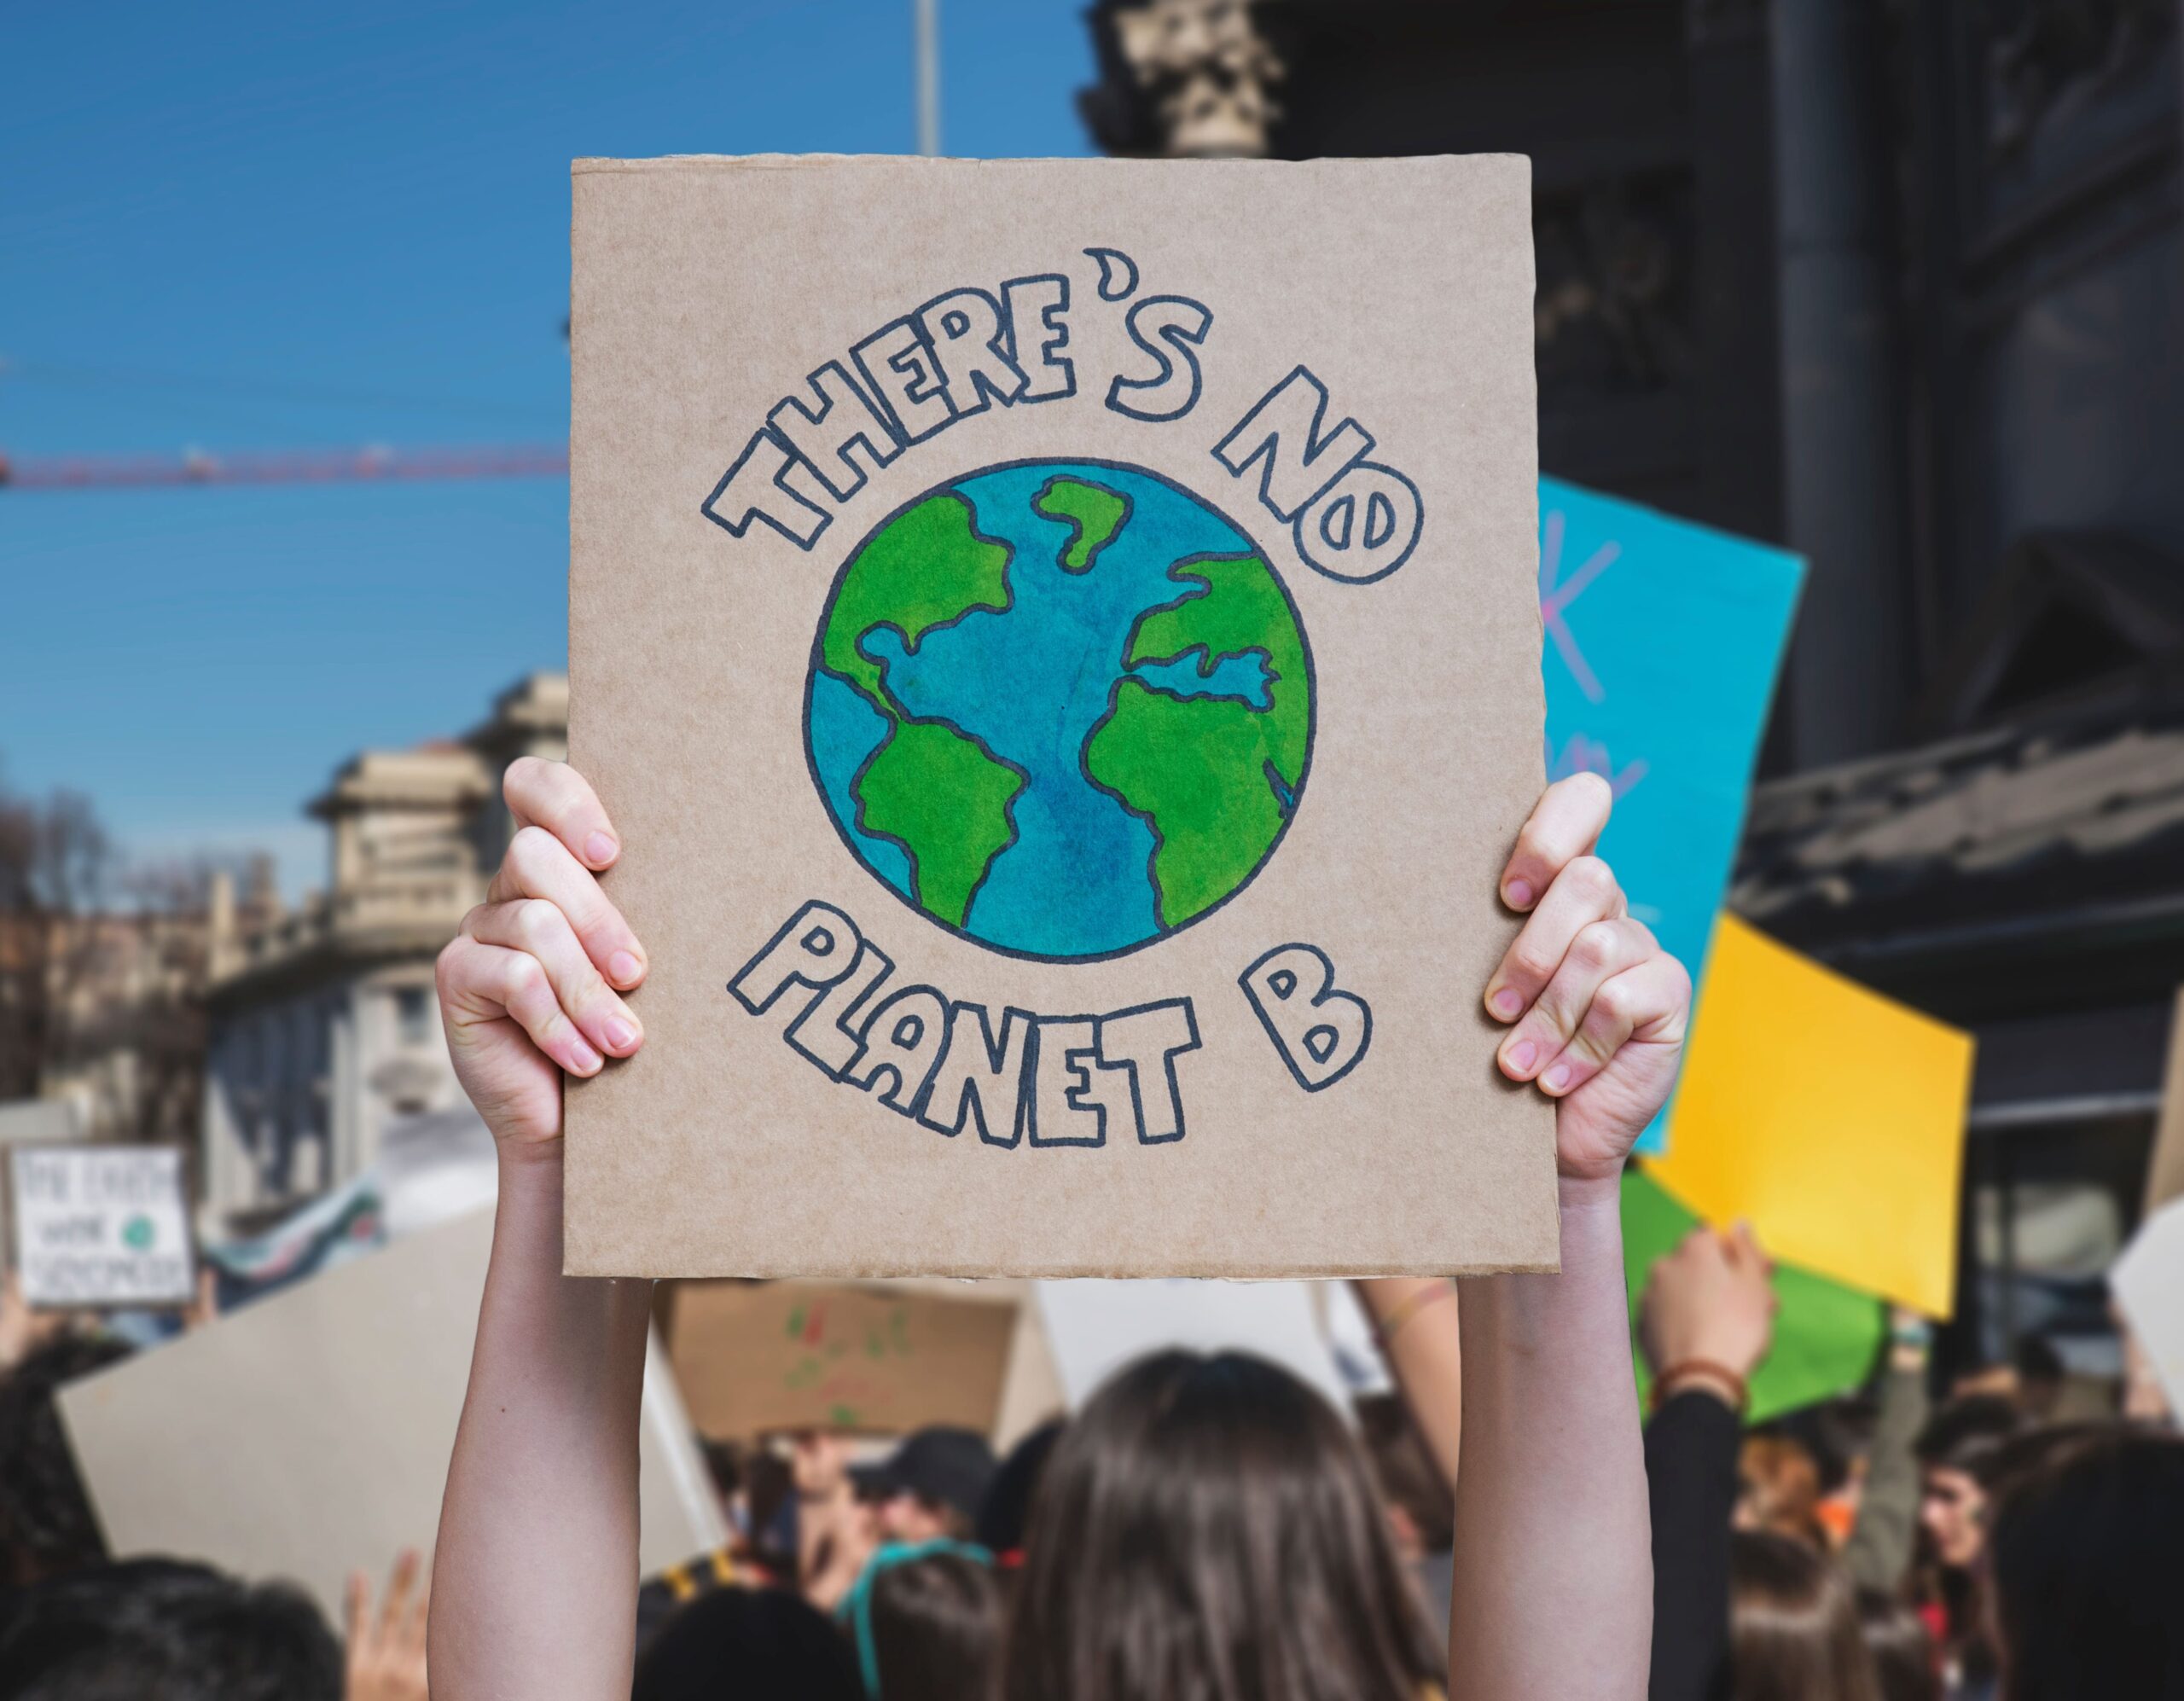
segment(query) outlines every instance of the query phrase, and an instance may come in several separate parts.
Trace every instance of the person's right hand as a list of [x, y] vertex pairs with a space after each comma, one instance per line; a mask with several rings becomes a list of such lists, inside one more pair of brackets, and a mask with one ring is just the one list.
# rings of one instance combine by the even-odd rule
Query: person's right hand
[[1747, 1381], [1769, 1350], [1776, 1300], [1771, 1286], [1769, 1265], [1747, 1225], [1740, 1224], [1725, 1234], [1703, 1224], [1694, 1228], [1678, 1247], [1655, 1264], [1641, 1303], [1641, 1341], [1656, 1376], [1693, 1363], [1721, 1367]]
[[644, 950], [595, 879], [619, 856], [620, 845], [591, 787], [567, 765], [524, 757], [508, 767], [502, 791], [518, 829], [483, 903], [473, 910], [439, 959], [437, 989], [457, 1077], [508, 1156], [558, 1155], [562, 1124], [561, 1073], [595, 1076], [607, 1056], [627, 1057], [642, 1044], [642, 1027], [617, 990], [637, 986], [646, 972]]

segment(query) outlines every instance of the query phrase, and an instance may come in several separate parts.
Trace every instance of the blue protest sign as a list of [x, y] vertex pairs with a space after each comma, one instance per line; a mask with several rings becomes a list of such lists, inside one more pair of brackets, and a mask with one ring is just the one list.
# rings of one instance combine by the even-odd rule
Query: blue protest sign
[[[1804, 572], [1802, 557], [1551, 479], [1540, 480], [1540, 582], [1548, 769], [1552, 779], [1589, 769], [1607, 777], [1617, 794], [1615, 814], [1600, 847], [1628, 892], [1632, 910], [1700, 978], [1743, 823], [1749, 784]], [[1647, 1133], [1639, 1150], [1662, 1151], [1670, 1107]]]

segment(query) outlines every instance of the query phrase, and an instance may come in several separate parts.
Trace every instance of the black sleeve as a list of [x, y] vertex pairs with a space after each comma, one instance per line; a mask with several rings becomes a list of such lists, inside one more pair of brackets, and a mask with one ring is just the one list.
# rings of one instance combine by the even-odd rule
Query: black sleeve
[[1740, 1430], [1738, 1417], [1722, 1401], [1705, 1391], [1681, 1392], [1664, 1402], [1647, 1429], [1644, 1442], [1651, 1512], [1654, 1613], [1649, 1687], [1649, 1701], [1705, 1701], [1728, 1693], [1730, 1524], [1736, 1489]]

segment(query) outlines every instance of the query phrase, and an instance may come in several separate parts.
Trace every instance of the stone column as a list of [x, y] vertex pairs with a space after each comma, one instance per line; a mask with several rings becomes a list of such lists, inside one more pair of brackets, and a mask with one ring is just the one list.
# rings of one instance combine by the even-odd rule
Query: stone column
[[1878, 0], [1774, 0], [1772, 38], [1786, 508], [1789, 543], [1810, 559], [1786, 682], [1795, 763], [1800, 769], [1825, 765], [1885, 748], [1898, 737], [1910, 686], [1902, 403], [1897, 373], [1896, 277], [1889, 233], [1891, 188]]

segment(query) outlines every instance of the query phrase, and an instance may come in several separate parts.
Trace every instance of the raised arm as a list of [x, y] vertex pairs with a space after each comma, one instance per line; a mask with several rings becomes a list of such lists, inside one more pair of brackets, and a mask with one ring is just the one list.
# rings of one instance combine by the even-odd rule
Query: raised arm
[[1608, 867], [1590, 853], [1607, 821], [1611, 793], [1598, 777], [1582, 774], [1550, 787], [1524, 829], [1502, 881], [1504, 901], [1530, 918], [1484, 991], [1488, 1012], [1510, 1026], [1496, 1056], [1504, 1074], [1556, 1098], [1562, 1273], [1471, 1279], [1461, 1285], [1463, 1379], [1462, 1461], [1456, 1503], [1451, 1638], [1451, 1701], [1582, 1701], [1646, 1695], [1651, 1614], [1649, 1523], [1622, 1261], [1618, 1180], [1626, 1155], [1670, 1092], [1688, 1019], [1688, 977], [1634, 919]]
[[501, 1181], [493, 1245], [468, 1387], [443, 1503], [430, 1610], [428, 1662], [435, 1701], [625, 1701], [630, 1686], [637, 1582], [637, 1437], [650, 1284], [561, 1276], [562, 1072], [590, 1077], [642, 1042], [637, 1019], [618, 994], [642, 979], [643, 951], [594, 879], [619, 852], [611, 826], [590, 787], [567, 767], [526, 758], [509, 768], [504, 793], [520, 827], [487, 897], [439, 960], [439, 989], [451, 1051], [461, 1082], [497, 1136]]

